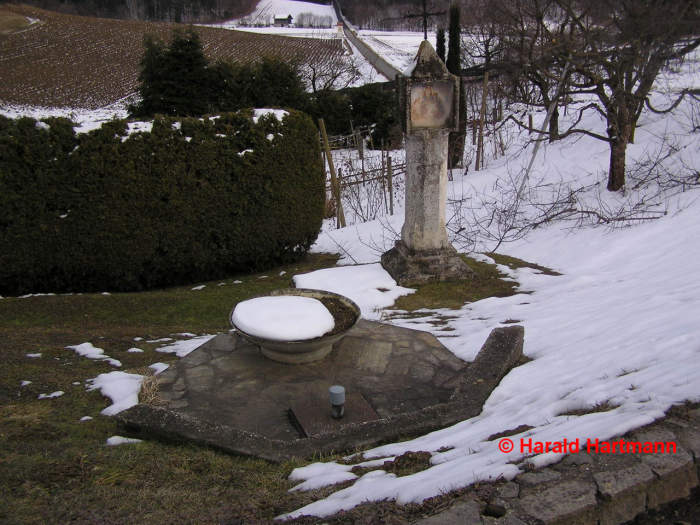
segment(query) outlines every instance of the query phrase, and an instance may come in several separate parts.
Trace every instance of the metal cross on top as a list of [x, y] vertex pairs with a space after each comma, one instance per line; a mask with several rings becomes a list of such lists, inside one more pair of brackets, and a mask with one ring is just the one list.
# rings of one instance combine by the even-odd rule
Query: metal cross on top
[[428, 17], [435, 16], [440, 16], [446, 14], [446, 11], [428, 12], [427, 7], [427, 0], [422, 0], [422, 13], [418, 14], [408, 14], [398, 18], [387, 18], [382, 20], [386, 20], [409, 19], [416, 18], [423, 18], [423, 24], [424, 40], [428, 40], [427, 33]]

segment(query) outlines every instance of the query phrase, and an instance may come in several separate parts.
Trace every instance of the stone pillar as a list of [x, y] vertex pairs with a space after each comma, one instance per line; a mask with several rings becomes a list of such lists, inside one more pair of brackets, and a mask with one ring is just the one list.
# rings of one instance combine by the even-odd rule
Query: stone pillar
[[422, 130], [408, 136], [406, 140], [406, 156], [407, 172], [405, 194], [405, 218], [401, 233], [402, 239], [408, 248], [414, 250], [432, 250], [443, 249], [449, 246], [445, 224], [445, 216], [447, 181], [447, 148], [449, 131], [442, 129], [435, 130]]
[[392, 249], [382, 255], [381, 260], [383, 266], [399, 284], [409, 286], [427, 282], [469, 278], [473, 273], [449, 242], [446, 229], [446, 205], [449, 132], [457, 129], [459, 122], [458, 102], [459, 98], [459, 84], [457, 78], [450, 74], [429, 43], [425, 40], [421, 45], [410, 77], [401, 79], [400, 93], [404, 117], [403, 122], [406, 139], [406, 160], [407, 168], [405, 198], [405, 219], [400, 239]]

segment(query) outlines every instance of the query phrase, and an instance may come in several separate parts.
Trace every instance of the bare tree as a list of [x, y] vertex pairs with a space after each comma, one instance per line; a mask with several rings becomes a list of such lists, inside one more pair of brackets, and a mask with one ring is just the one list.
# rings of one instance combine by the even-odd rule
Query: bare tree
[[[555, 0], [506, 0], [495, 3], [492, 11], [501, 25], [503, 43], [502, 61], [498, 69], [508, 79], [513, 99], [531, 105], [543, 107], [551, 112], [548, 128], [549, 142], [559, 139], [559, 114], [558, 107], [560, 103], [556, 96], [555, 87], [560, 83], [566, 63], [562, 61], [561, 47], [563, 42], [567, 41], [572, 30], [571, 19], [567, 12], [559, 7]], [[567, 78], [562, 79], [566, 86], [570, 74], [567, 69]]]
[[358, 59], [353, 55], [347, 55], [343, 56], [335, 56], [327, 60], [317, 62], [309, 61], [299, 66], [299, 70], [303, 81], [313, 93], [326, 90], [336, 90], [343, 89], [350, 86], [356, 82], [361, 76], [360, 68]]
[[634, 131], [654, 83], [661, 70], [674, 60], [681, 58], [700, 45], [700, 2], [696, 0], [675, 0], [671, 2], [663, 0], [556, 0], [557, 7], [563, 11], [570, 22], [571, 32], [563, 37], [563, 43], [553, 49], [561, 62], [566, 61], [571, 64], [572, 74], [568, 93], [594, 94], [596, 102], [586, 107], [597, 111], [606, 121], [606, 135], [583, 129], [571, 129], [568, 133], [582, 133], [610, 143], [610, 160], [607, 189], [611, 191], [621, 190], [625, 183], [626, 146], [634, 140]]

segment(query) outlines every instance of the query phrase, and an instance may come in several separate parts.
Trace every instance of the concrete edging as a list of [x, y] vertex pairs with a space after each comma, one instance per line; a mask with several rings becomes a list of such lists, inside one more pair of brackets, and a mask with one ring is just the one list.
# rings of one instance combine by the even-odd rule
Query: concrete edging
[[[675, 442], [676, 453], [624, 453], [610, 454], [581, 452], [567, 456], [557, 464], [518, 475], [514, 480], [481, 484], [478, 492], [474, 489], [459, 497], [451, 508], [441, 513], [416, 521], [421, 525], [444, 525], [458, 523], [466, 525], [523, 525], [535, 523], [545, 525], [613, 525], [629, 522], [639, 515], [668, 503], [688, 497], [693, 489], [699, 485], [700, 467], [700, 408], [683, 408], [673, 411], [662, 420], [624, 435], [606, 441], [611, 442], [622, 439], [629, 442]], [[686, 412], [680, 415], [673, 412]]]

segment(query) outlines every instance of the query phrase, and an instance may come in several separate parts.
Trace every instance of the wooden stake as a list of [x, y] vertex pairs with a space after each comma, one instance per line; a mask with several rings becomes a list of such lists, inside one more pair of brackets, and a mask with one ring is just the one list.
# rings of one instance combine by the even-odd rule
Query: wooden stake
[[386, 195], [386, 187], [387, 185], [385, 177], [385, 172], [386, 168], [385, 157], [383, 147], [381, 153], [381, 165], [380, 178], [385, 211], [385, 214], [389, 212], [387, 196]]
[[391, 156], [387, 155], [387, 177], [389, 197], [390, 214], [393, 215], [394, 213], [393, 190], [393, 178], [392, 161]]
[[489, 73], [487, 69], [484, 73], [481, 105], [477, 151], [475, 171], [479, 171], [480, 167], [483, 167], [484, 163], [484, 152], [483, 139], [484, 123], [486, 115]]
[[346, 224], [341, 199], [340, 187], [338, 182], [329, 144], [328, 137], [326, 131], [324, 120], [321, 118], [319, 121], [319, 126], [322, 136], [328, 164], [331, 176], [331, 185], [333, 196], [336, 201], [336, 206], [337, 228], [341, 228], [346, 226]]

